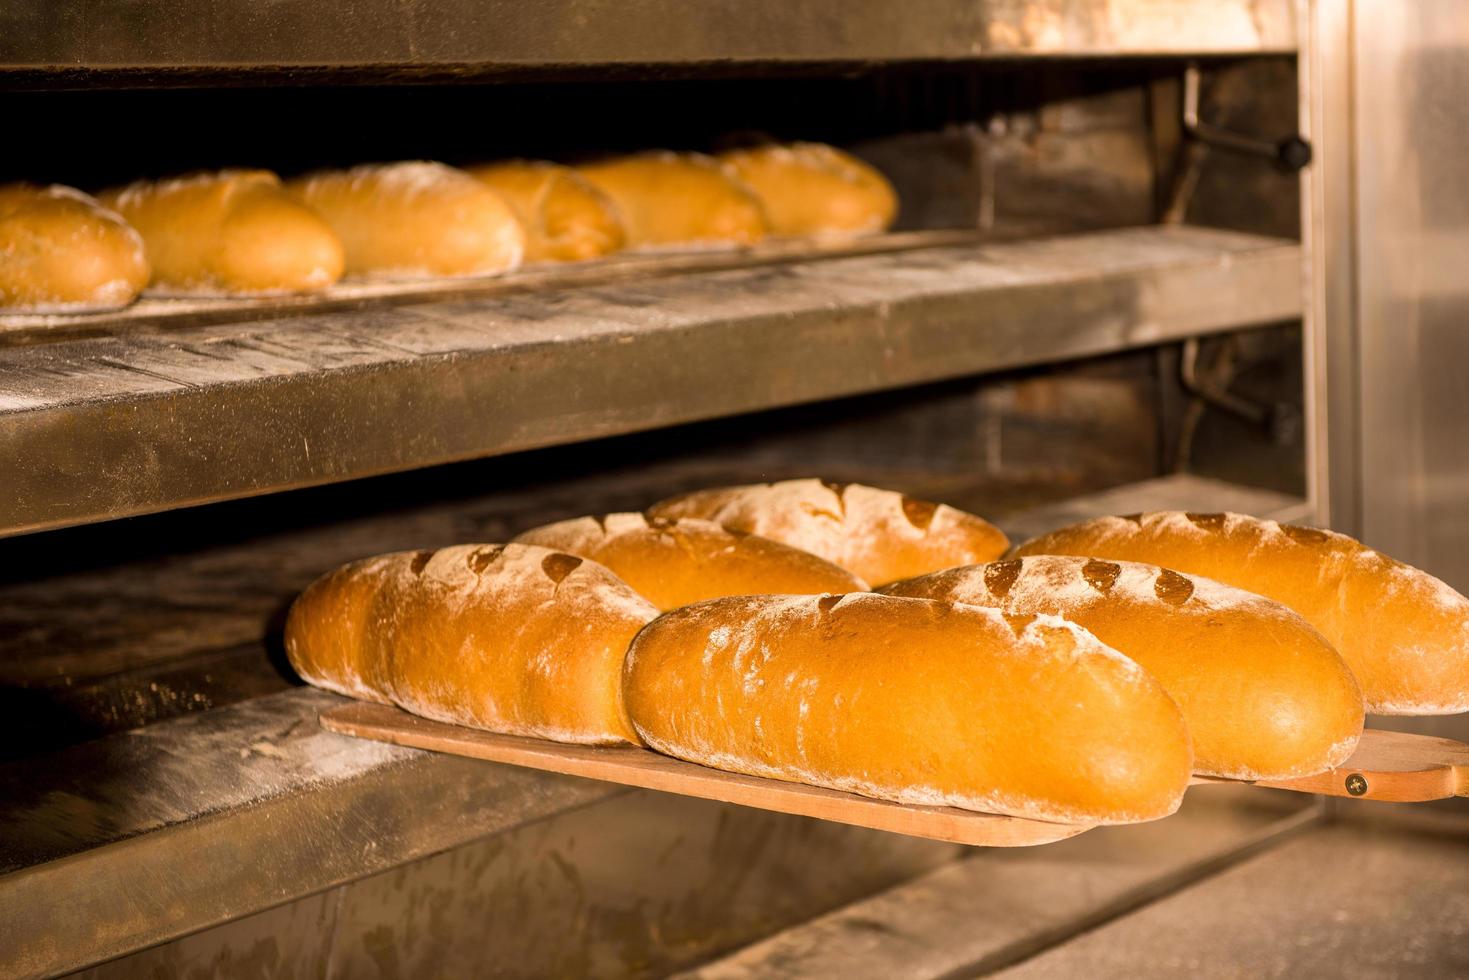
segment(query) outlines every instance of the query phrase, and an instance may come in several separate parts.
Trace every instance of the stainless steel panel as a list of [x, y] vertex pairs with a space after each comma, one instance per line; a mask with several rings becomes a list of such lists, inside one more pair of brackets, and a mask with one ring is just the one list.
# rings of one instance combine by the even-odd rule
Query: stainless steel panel
[[1302, 222], [1309, 300], [1304, 319], [1307, 405], [1308, 479], [1321, 521], [1345, 534], [1362, 535], [1360, 487], [1360, 398], [1356, 300], [1356, 185], [1353, 104], [1352, 0], [1302, 0], [1302, 48], [1299, 68], [1302, 130], [1315, 149], [1313, 164], [1303, 172]]
[[999, 974], [1006, 980], [1069, 980], [1076, 977], [1172, 978], [1176, 977], [1251, 978], [1343, 977], [1362, 978], [1448, 978], [1469, 975], [1469, 948], [1463, 939], [1469, 903], [1469, 827], [1463, 820], [1434, 826], [1365, 825], [1355, 820], [1310, 831], [1270, 851]]
[[519, 69], [622, 65], [732, 65], [780, 62], [859, 62], [1037, 55], [1128, 55], [1162, 53], [1244, 53], [1293, 49], [1296, 37], [1291, 0], [1150, 0], [1143, 8], [1125, 0], [991, 0], [963, 4], [947, 0], [819, 0], [801, 3], [737, 0], [407, 0], [367, 0], [326, 4], [296, 0], [244, 4], [234, 0], [18, 0], [0, 9], [0, 71], [22, 69], [66, 74], [48, 81], [95, 81], [96, 70], [139, 70], [155, 85], [180, 72], [355, 68], [394, 78], [409, 72], [502, 73]]
[[[1310, 797], [1232, 787], [1192, 793], [1179, 814], [1165, 821], [1097, 830], [1062, 843], [1010, 853], [951, 847], [691, 800], [639, 793], [538, 822], [306, 899], [131, 955], [78, 975], [88, 980], [149, 976], [414, 977], [419, 976], [656, 977], [757, 937], [769, 937], [696, 969], [691, 976], [714, 978], [805, 976], [871, 978], [976, 975], [981, 968], [1056, 944], [1296, 833], [1320, 819]], [[811, 914], [842, 902], [849, 903], [812, 920]]]
[[963, 848], [816, 821], [640, 791], [531, 823], [338, 888], [112, 961], [77, 975], [86, 980], [115, 980], [143, 976], [313, 977], [322, 980], [367, 977], [648, 977], [704, 958], [950, 862]]
[[0, 916], [6, 940], [0, 943], [0, 976], [33, 976], [76, 969], [245, 915], [505, 829], [627, 792], [619, 787], [331, 735], [316, 726], [317, 711], [340, 700], [321, 691], [300, 689], [102, 739], [51, 755], [0, 767], [0, 796], [6, 833], [0, 840]]
[[1362, 533], [1370, 545], [1437, 574], [1461, 590], [1469, 590], [1469, 358], [1469, 193], [1464, 162], [1469, 156], [1469, 5], [1453, 0], [1429, 0], [1408, 4], [1379, 0], [1357, 0], [1354, 15], [1358, 237], [1355, 247], [1360, 321]]
[[68, 975], [71, 980], [204, 980], [208, 978], [229, 978], [233, 980], [323, 980], [330, 966], [341, 889], [333, 889], [189, 936]]
[[1197, 228], [1151, 227], [990, 246], [957, 246], [577, 288], [212, 326], [148, 335], [82, 340], [0, 351], [0, 457], [17, 463], [0, 477], [0, 535], [116, 517], [992, 371], [1093, 355], [1211, 332], [1296, 318], [1303, 308], [1299, 247], [1277, 239]]
[[353, 884], [345, 891], [339, 911], [329, 980], [351, 980], [383, 973], [405, 977], [657, 977], [955, 860], [966, 848], [761, 811], [655, 793], [640, 792], [529, 826]]
[[980, 977], [1073, 938], [1320, 824], [1322, 810], [1310, 797], [1222, 786], [1190, 794], [1177, 814], [1165, 820], [1132, 826], [1100, 828], [1079, 837], [1009, 856], [982, 849], [915, 880], [790, 929], [689, 972], [677, 975], [676, 980], [757, 980], [775, 976], [841, 977], [845, 980], [886, 980], [893, 977], [928, 978]]

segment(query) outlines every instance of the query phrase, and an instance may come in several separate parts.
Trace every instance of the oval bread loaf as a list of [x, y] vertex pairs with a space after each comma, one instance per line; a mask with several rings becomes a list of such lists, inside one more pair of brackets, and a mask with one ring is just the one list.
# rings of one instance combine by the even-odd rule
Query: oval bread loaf
[[609, 568], [658, 608], [667, 610], [711, 598], [734, 595], [839, 593], [868, 590], [865, 583], [847, 570], [811, 554], [768, 539], [725, 528], [713, 522], [691, 519], [649, 519], [639, 513], [617, 513], [599, 517], [583, 517], [535, 528], [515, 538], [516, 542], [544, 546], [591, 559]]
[[876, 586], [946, 568], [995, 560], [1009, 547], [1003, 532], [983, 519], [947, 506], [914, 499], [900, 493], [857, 484], [829, 484], [813, 478], [775, 483], [703, 490], [662, 501], [648, 510], [649, 517], [706, 519], [808, 551], [843, 567]]
[[629, 250], [661, 250], [698, 247], [734, 247], [758, 243], [767, 234], [767, 222], [762, 203], [752, 190], [713, 158], [699, 154], [656, 151], [582, 165], [577, 171], [612, 200], [623, 220]]
[[347, 274], [402, 279], [493, 275], [513, 269], [521, 263], [525, 249], [525, 234], [509, 205], [485, 185], [463, 171], [435, 162], [414, 161], [363, 165], [340, 171], [327, 171], [296, 178], [285, 185], [292, 195], [320, 213], [337, 233], [345, 247]]
[[1043, 614], [1059, 616], [1082, 627], [1147, 670], [1178, 703], [1193, 740], [1196, 773], [1236, 779], [1281, 779], [1315, 774], [1339, 765], [1353, 752], [1363, 726], [1362, 698], [1356, 682], [1340, 655], [1304, 619], [1281, 604], [1249, 592], [1150, 565], [1064, 556], [1037, 556], [948, 570], [890, 585], [883, 593], [978, 605], [1012, 615]]
[[226, 170], [158, 181], [141, 181], [103, 193], [102, 199], [136, 227], [144, 239], [152, 269], [152, 290], [170, 295], [267, 294], [319, 291], [339, 280], [344, 268], [343, 245], [321, 216], [286, 195], [276, 174], [258, 170]]
[[1222, 513], [1161, 512], [1099, 519], [1063, 528], [1020, 546], [1016, 555], [1067, 554], [1146, 562], [1209, 578], [1280, 601], [1304, 617], [1337, 649], [1357, 678], [1369, 712], [1406, 715], [1455, 713], [1469, 710], [1469, 600], [1430, 575], [1381, 554], [1342, 534]]
[[719, 158], [753, 189], [764, 205], [772, 236], [844, 236], [879, 232], [889, 227], [897, 216], [898, 198], [887, 178], [870, 165], [829, 145], [814, 143], [794, 143], [737, 150], [721, 154]]
[[501, 733], [588, 744], [639, 742], [624, 710], [620, 674], [626, 649], [638, 630], [657, 615], [657, 610], [604, 567], [577, 557], [531, 545], [459, 545], [438, 550], [391, 554], [346, 565], [314, 582], [291, 606], [284, 636], [291, 665], [309, 682], [353, 697], [392, 703], [424, 717]]
[[610, 199], [573, 169], [549, 162], [516, 160], [468, 167], [468, 172], [502, 197], [515, 213], [526, 234], [525, 263], [584, 261], [612, 253], [622, 248], [626, 238], [621, 219]]
[[638, 633], [624, 667], [625, 698], [632, 722], [648, 745], [668, 755], [728, 771], [788, 780], [910, 804], [950, 806], [1054, 821], [1116, 823], [1158, 818], [1176, 810], [1191, 775], [1189, 738], [1177, 706], [1147, 672], [1080, 628], [1053, 617], [1012, 617], [970, 606], [860, 593], [825, 597], [756, 596], [716, 599], [668, 612]]
[[82, 313], [116, 309], [130, 304], [147, 284], [149, 269], [142, 238], [121, 216], [80, 191], [63, 185], [0, 184], [0, 311], [36, 313]]

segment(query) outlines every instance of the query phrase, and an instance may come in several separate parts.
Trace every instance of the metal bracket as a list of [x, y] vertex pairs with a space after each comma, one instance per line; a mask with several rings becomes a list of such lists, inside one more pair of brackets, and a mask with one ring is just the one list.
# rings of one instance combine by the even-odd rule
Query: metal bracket
[[1262, 428], [1276, 444], [1286, 444], [1298, 435], [1302, 420], [1300, 411], [1296, 406], [1283, 402], [1267, 405], [1258, 403], [1229, 392], [1226, 386], [1204, 377], [1199, 370], [1200, 340], [1191, 337], [1181, 345], [1179, 371], [1181, 386], [1195, 398]]
[[1199, 108], [1201, 81], [1201, 70], [1197, 64], [1188, 64], [1183, 75], [1182, 126], [1187, 137], [1209, 146], [1228, 151], [1271, 159], [1285, 173], [1297, 173], [1311, 162], [1313, 154], [1312, 145], [1296, 133], [1275, 142], [1221, 128], [1199, 120]]

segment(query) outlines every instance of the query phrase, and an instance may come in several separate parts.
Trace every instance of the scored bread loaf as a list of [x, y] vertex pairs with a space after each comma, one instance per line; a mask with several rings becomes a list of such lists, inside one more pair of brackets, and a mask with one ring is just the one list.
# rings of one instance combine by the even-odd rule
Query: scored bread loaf
[[1405, 715], [1456, 713], [1469, 710], [1469, 600], [1428, 574], [1376, 552], [1345, 535], [1227, 513], [1159, 512], [1098, 519], [1057, 530], [1020, 546], [1016, 555], [1064, 554], [1146, 562], [1205, 577], [1269, 597], [1293, 609], [1314, 626], [1337, 649], [1355, 675], [1370, 713]]
[[636, 636], [624, 666], [625, 701], [633, 724], [648, 745], [668, 755], [724, 770], [794, 781], [903, 803], [956, 807], [1063, 822], [1116, 823], [1158, 818], [1176, 810], [1191, 775], [1189, 736], [1175, 703], [1146, 671], [1073, 624], [1045, 616], [1006, 617], [990, 609], [858, 592], [847, 596], [747, 596], [711, 600], [665, 613]]
[[149, 269], [142, 238], [121, 216], [82, 192], [64, 185], [0, 184], [0, 311], [36, 313], [81, 313], [117, 309], [131, 303], [147, 284]]
[[600, 517], [584, 517], [551, 524], [522, 533], [514, 541], [547, 547], [592, 559], [610, 569], [662, 611], [716, 597], [755, 594], [810, 594], [867, 591], [867, 584], [852, 573], [813, 554], [758, 536], [730, 530], [712, 522], [693, 519], [649, 519], [639, 513], [615, 513]]
[[1290, 778], [1318, 773], [1341, 764], [1353, 752], [1363, 726], [1362, 695], [1348, 667], [1324, 638], [1301, 617], [1279, 603], [1239, 589], [1151, 565], [1077, 557], [1044, 555], [947, 570], [893, 584], [882, 590], [886, 594], [979, 605], [1005, 614], [1053, 614], [1079, 625], [1150, 672], [1178, 704], [1192, 736], [1196, 771], [1206, 775], [1246, 780]]
[[720, 154], [719, 158], [755, 191], [765, 208], [772, 236], [844, 236], [878, 232], [890, 227], [897, 214], [898, 198], [890, 183], [879, 171], [853, 156], [826, 144], [802, 142], [734, 150]]
[[525, 250], [525, 234], [509, 205], [496, 193], [465, 172], [436, 162], [413, 161], [363, 165], [348, 170], [319, 172], [294, 179], [285, 186], [291, 194], [320, 213], [338, 234], [345, 246], [347, 274], [391, 278], [465, 277], [498, 274], [519, 266]]
[[298, 673], [310, 683], [356, 698], [391, 703], [424, 717], [501, 733], [588, 744], [639, 742], [623, 707], [620, 672], [627, 647], [638, 630], [657, 615], [657, 610], [606, 568], [581, 558], [532, 545], [460, 545], [433, 551], [395, 553], [348, 564], [318, 579], [292, 604], [285, 630], [286, 653]]
[[157, 181], [145, 180], [102, 193], [102, 200], [123, 215], [142, 234], [152, 268], [151, 289], [169, 295], [266, 294], [319, 291], [338, 281], [344, 269], [343, 246], [321, 216], [286, 195], [276, 174], [260, 170], [225, 170]]
[[829, 484], [814, 478], [698, 491], [661, 501], [648, 510], [649, 517], [705, 519], [805, 550], [844, 567], [875, 586], [949, 567], [987, 562], [1002, 556], [1009, 544], [1004, 534], [987, 521], [949, 506], [918, 500], [896, 492], [857, 484]]
[[626, 237], [619, 214], [609, 198], [573, 169], [545, 161], [514, 160], [468, 167], [466, 171], [501, 196], [514, 212], [526, 234], [525, 263], [585, 261], [622, 249]]
[[627, 247], [634, 250], [660, 250], [699, 247], [735, 247], [756, 243], [768, 233], [763, 205], [752, 190], [713, 158], [701, 154], [655, 151], [586, 164], [577, 168], [581, 175], [612, 199], [625, 226]]

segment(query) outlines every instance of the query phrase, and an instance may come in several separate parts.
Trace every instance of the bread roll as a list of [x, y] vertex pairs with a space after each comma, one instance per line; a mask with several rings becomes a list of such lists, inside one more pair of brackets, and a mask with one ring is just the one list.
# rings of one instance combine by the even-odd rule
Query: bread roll
[[768, 231], [764, 209], [755, 193], [715, 159], [699, 154], [657, 151], [579, 166], [580, 174], [611, 198], [623, 220], [629, 249], [642, 250], [745, 246], [760, 241]]
[[1099, 519], [1061, 529], [1022, 545], [1016, 555], [1065, 554], [1147, 562], [1212, 579], [1272, 598], [1301, 614], [1337, 649], [1356, 676], [1369, 712], [1404, 715], [1458, 713], [1469, 709], [1469, 601], [1434, 577], [1381, 554], [1344, 535], [1232, 514], [1162, 512]]
[[1010, 615], [1038, 614], [1062, 616], [1143, 666], [1178, 703], [1192, 736], [1196, 773], [1235, 779], [1282, 779], [1319, 773], [1342, 763], [1353, 751], [1363, 726], [1362, 698], [1355, 679], [1337, 652], [1301, 617], [1277, 602], [1228, 586], [1149, 565], [1074, 557], [1038, 556], [943, 571], [890, 585], [883, 593], [978, 605]]
[[588, 744], [639, 742], [623, 707], [619, 674], [626, 649], [636, 632], [658, 612], [606, 568], [580, 558], [531, 545], [458, 545], [440, 550], [392, 554], [348, 564], [314, 582], [292, 605], [285, 630], [285, 647], [291, 663], [306, 681], [352, 697], [392, 703], [427, 718], [503, 733]]
[[525, 252], [525, 234], [509, 206], [493, 191], [463, 171], [430, 161], [356, 166], [350, 170], [321, 172], [289, 181], [287, 191], [320, 213], [338, 234], [346, 248], [346, 270], [349, 275], [410, 279], [417, 278], [483, 276], [501, 273], [519, 266]]
[[467, 171], [502, 197], [515, 214], [526, 234], [525, 262], [532, 263], [585, 261], [615, 252], [624, 247], [625, 235], [621, 219], [609, 198], [571, 168], [540, 161], [506, 161], [470, 167]]
[[634, 725], [647, 744], [666, 754], [724, 770], [800, 782], [908, 804], [944, 805], [1054, 821], [1118, 823], [1163, 817], [1177, 808], [1191, 774], [1189, 738], [1177, 706], [1146, 671], [1078, 627], [1053, 617], [1005, 617], [991, 609], [859, 593], [824, 597], [757, 596], [716, 599], [668, 612], [641, 631], [630, 648], [624, 670], [625, 700]]
[[284, 194], [277, 175], [260, 170], [226, 170], [160, 181], [141, 181], [102, 193], [103, 202], [119, 211], [142, 234], [152, 268], [151, 286], [155, 291], [177, 295], [269, 294], [318, 291], [338, 281], [343, 271], [343, 246], [321, 217]]
[[878, 170], [850, 155], [825, 144], [803, 142], [729, 151], [719, 158], [755, 191], [765, 207], [770, 233], [779, 236], [847, 236], [878, 232], [887, 229], [897, 216], [898, 198], [890, 183]]
[[657, 503], [648, 511], [649, 517], [705, 519], [805, 550], [842, 566], [875, 586], [949, 567], [986, 562], [1002, 556], [1009, 544], [1003, 533], [979, 517], [942, 505], [911, 498], [896, 492], [855, 484], [828, 484], [814, 478], [698, 491]]
[[98, 201], [68, 186], [13, 183], [0, 185], [0, 311], [36, 313], [79, 313], [116, 309], [131, 303], [148, 282], [149, 270], [142, 239], [118, 214], [104, 208]]
[[715, 597], [757, 594], [811, 594], [867, 591], [867, 584], [844, 569], [807, 552], [710, 522], [696, 519], [649, 519], [639, 513], [614, 513], [601, 518], [583, 517], [535, 528], [517, 537], [515, 542], [544, 546], [591, 559], [610, 569], [663, 611]]

